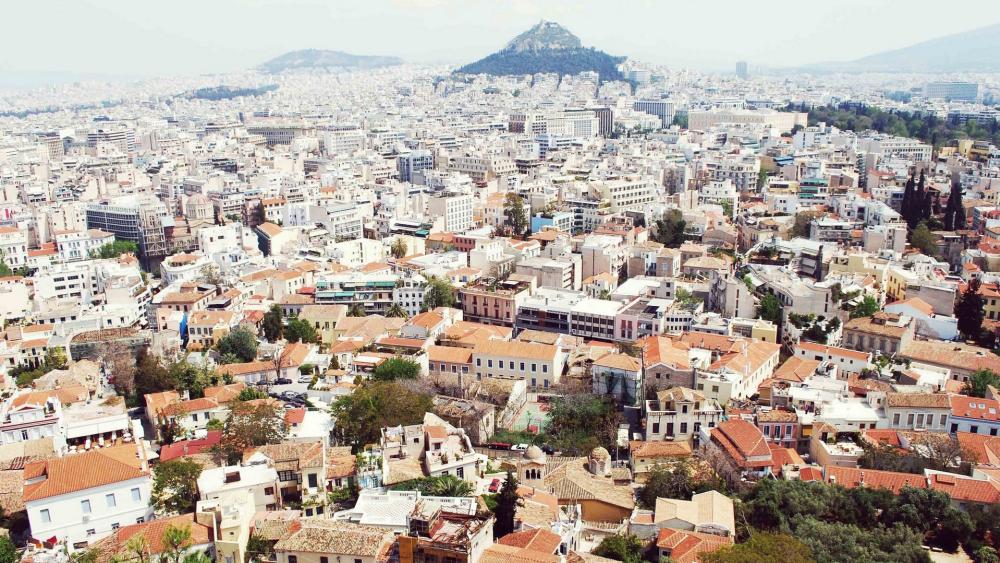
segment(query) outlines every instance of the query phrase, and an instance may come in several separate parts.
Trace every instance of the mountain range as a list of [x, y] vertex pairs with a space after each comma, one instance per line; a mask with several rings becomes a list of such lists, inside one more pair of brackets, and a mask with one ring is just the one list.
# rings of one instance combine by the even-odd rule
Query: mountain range
[[583, 47], [579, 38], [557, 23], [543, 20], [528, 30], [515, 37], [500, 50], [482, 59], [459, 68], [456, 72], [462, 74], [520, 75], [540, 73], [575, 74], [588, 71], [598, 72], [600, 81], [623, 79], [618, 67], [626, 58], [613, 56], [596, 49]]
[[906, 47], [874, 54], [853, 61], [824, 63], [805, 66], [803, 70], [818, 72], [902, 72], [925, 73], [970, 72], [1000, 72], [1000, 23], [986, 27], [932, 39]]
[[286, 53], [265, 62], [258, 66], [257, 70], [270, 73], [276, 73], [288, 70], [328, 68], [343, 68], [366, 69], [398, 65], [403, 63], [402, 59], [392, 56], [378, 56], [356, 55], [339, 51], [311, 49], [305, 49]]

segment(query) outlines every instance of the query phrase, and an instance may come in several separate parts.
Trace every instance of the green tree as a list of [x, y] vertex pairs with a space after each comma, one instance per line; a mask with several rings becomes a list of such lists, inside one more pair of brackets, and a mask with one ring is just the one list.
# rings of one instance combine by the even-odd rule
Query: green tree
[[368, 315], [364, 308], [363, 304], [359, 303], [352, 303], [348, 310], [347, 316], [352, 317], [364, 317]]
[[0, 563], [15, 563], [20, 560], [20, 558], [16, 548], [11, 540], [6, 536], [2, 536], [0, 539]]
[[170, 563], [180, 563], [186, 551], [193, 543], [191, 532], [190, 525], [179, 526], [175, 525], [168, 525], [162, 535], [161, 541], [163, 545], [163, 551], [160, 557], [160, 562], [166, 561]]
[[954, 310], [959, 332], [967, 339], [978, 339], [982, 332], [982, 324], [985, 317], [985, 304], [980, 291], [980, 280], [976, 278], [971, 278], [968, 283], [966, 289], [962, 292], [957, 301]]
[[241, 390], [235, 399], [238, 401], [250, 401], [268, 398], [268, 395], [263, 391], [253, 386], [248, 386]]
[[924, 254], [931, 257], [935, 257], [938, 253], [937, 236], [930, 231], [925, 221], [921, 221], [917, 227], [911, 232], [910, 243], [914, 248], [918, 249]]
[[273, 552], [274, 541], [266, 539], [256, 533], [252, 533], [247, 541], [246, 552], [248, 561], [269, 561]]
[[256, 358], [257, 350], [257, 341], [255, 336], [247, 329], [243, 327], [237, 327], [220, 339], [217, 345], [218, 352], [224, 356], [231, 354], [238, 359], [239, 362], [250, 362]]
[[692, 478], [691, 469], [689, 463], [679, 462], [670, 467], [659, 465], [655, 466], [648, 474], [645, 483], [637, 492], [637, 501], [642, 508], [651, 510], [655, 508], [656, 498], [664, 498], [688, 500], [695, 491], [695, 485]]
[[308, 343], [314, 343], [319, 340], [319, 336], [312, 323], [303, 319], [294, 318], [289, 320], [287, 325], [283, 331], [284, 338], [290, 343], [295, 343], [300, 341]]
[[782, 307], [780, 302], [774, 294], [769, 293], [763, 296], [757, 309], [757, 317], [777, 324], [781, 322], [782, 316]]
[[723, 548], [713, 552], [700, 555], [700, 560], [704, 563], [758, 563], [764, 561], [771, 561], [785, 563], [811, 563], [815, 561], [812, 557], [811, 550], [799, 540], [787, 534], [758, 532], [751, 535], [746, 542]]
[[157, 511], [166, 514], [181, 514], [193, 511], [198, 497], [197, 480], [202, 471], [202, 466], [197, 461], [182, 459], [176, 459], [160, 463], [153, 469], [154, 477], [152, 493], [153, 505]]
[[281, 338], [284, 330], [283, 318], [283, 314], [279, 305], [273, 304], [265, 314], [262, 323], [262, 327], [265, 338], [269, 341], [273, 342]]
[[114, 242], [108, 243], [95, 250], [91, 251], [91, 256], [95, 258], [104, 259], [116, 258], [127, 253], [134, 254], [138, 254], [138, 246], [135, 242], [126, 240], [115, 240]]
[[13, 275], [13, 272], [7, 264], [3, 257], [3, 253], [0, 251], [0, 277], [8, 277]]
[[222, 438], [217, 450], [229, 465], [238, 463], [242, 457], [243, 452], [251, 448], [269, 444], [280, 443], [284, 438], [286, 431], [284, 420], [284, 412], [276, 401], [238, 401], [230, 405], [230, 413], [224, 428]]
[[973, 558], [976, 563], [1000, 563], [1000, 556], [995, 548], [985, 545], [983, 545], [973, 553]]
[[409, 317], [409, 316], [405, 309], [398, 302], [394, 302], [386, 311], [386, 316], [392, 318], [401, 318], [405, 319]]
[[527, 215], [524, 209], [524, 200], [518, 193], [510, 191], [506, 194], [503, 208], [504, 224], [508, 232], [513, 236], [521, 237], [528, 231], [528, 220]]
[[372, 380], [378, 381], [412, 380], [418, 378], [420, 374], [420, 364], [414, 361], [405, 358], [395, 357], [384, 361], [377, 366], [372, 373]]
[[453, 475], [442, 475], [440, 476], [431, 476], [410, 480], [393, 486], [391, 490], [415, 490], [420, 492], [425, 495], [447, 497], [456, 497], [473, 496], [474, 492], [474, 487], [470, 482]]
[[962, 202], [962, 197], [963, 193], [959, 179], [955, 176], [952, 180], [951, 189], [945, 211], [944, 228], [949, 231], [964, 229], [967, 227], [965, 211]]
[[424, 297], [423, 308], [428, 311], [440, 307], [452, 307], [455, 302], [455, 292], [450, 282], [444, 278], [432, 276], [427, 281]]
[[552, 445], [567, 455], [586, 455], [595, 447], [613, 448], [617, 440], [618, 427], [621, 421], [621, 416], [612, 401], [606, 397], [599, 397], [589, 394], [571, 394], [556, 397], [550, 402], [549, 423], [546, 430]]
[[341, 443], [347, 445], [352, 445], [356, 451], [368, 444], [378, 443], [381, 429], [386, 427], [422, 423], [425, 413], [434, 410], [430, 394], [415, 390], [401, 382], [365, 381], [350, 394], [337, 399], [330, 408], [335, 422], [335, 430]]
[[493, 511], [495, 517], [494, 530], [494, 538], [500, 538], [514, 531], [515, 519], [517, 508], [523, 504], [517, 493], [518, 482], [512, 472], [508, 469], [505, 481], [501, 487], [499, 492], [496, 496], [496, 505]]
[[390, 248], [390, 252], [393, 257], [397, 259], [400, 259], [406, 256], [407, 252], [407, 246], [401, 237], [397, 237], [392, 244]]
[[866, 295], [863, 299], [851, 312], [850, 317], [852, 318], [870, 317], [880, 310], [880, 306], [874, 297], [870, 295]]
[[68, 363], [65, 348], [58, 346], [53, 346], [47, 350], [44, 359], [44, 363], [48, 370], [65, 369]]
[[645, 546], [642, 540], [630, 533], [623, 533], [605, 537], [597, 547], [591, 552], [595, 555], [627, 563], [642, 563], [644, 559]]
[[686, 238], [685, 233], [687, 224], [683, 217], [683, 213], [677, 209], [670, 209], [665, 212], [662, 218], [655, 222], [653, 233], [653, 239], [667, 247], [672, 248], [676, 248], [685, 242]]
[[981, 369], [973, 372], [964, 384], [962, 390], [963, 394], [974, 397], [986, 397], [987, 387], [990, 386], [1000, 389], [1000, 376], [988, 369]]
[[762, 191], [768, 184], [768, 174], [766, 170], [762, 167], [758, 174], [757, 183], [757, 187], [758, 191]]

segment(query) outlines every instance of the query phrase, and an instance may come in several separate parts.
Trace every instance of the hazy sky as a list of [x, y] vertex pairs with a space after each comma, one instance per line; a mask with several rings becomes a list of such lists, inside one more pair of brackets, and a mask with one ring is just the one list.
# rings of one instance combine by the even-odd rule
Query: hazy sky
[[52, 73], [144, 75], [224, 72], [247, 68], [286, 51], [304, 48], [336, 49], [359, 54], [396, 55], [413, 62], [467, 63], [495, 50], [540, 19], [556, 20], [581, 38], [584, 45], [598, 47], [610, 53], [669, 65], [728, 70], [737, 59], [774, 67], [849, 59], [995, 23], [996, 0], [965, 0], [957, 10], [936, 0], [358, 0], [3, 0], [3, 31], [0, 35], [0, 74]]

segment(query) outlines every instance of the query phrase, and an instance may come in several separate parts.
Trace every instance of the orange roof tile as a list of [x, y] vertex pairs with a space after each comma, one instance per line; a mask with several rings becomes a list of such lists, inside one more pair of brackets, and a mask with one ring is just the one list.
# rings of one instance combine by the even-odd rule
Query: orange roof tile
[[[25, 466], [24, 502], [28, 502], [149, 476], [149, 471], [145, 467], [145, 462], [138, 457], [138, 450], [134, 443], [125, 445], [31, 463]], [[40, 477], [38, 482], [28, 482]]]

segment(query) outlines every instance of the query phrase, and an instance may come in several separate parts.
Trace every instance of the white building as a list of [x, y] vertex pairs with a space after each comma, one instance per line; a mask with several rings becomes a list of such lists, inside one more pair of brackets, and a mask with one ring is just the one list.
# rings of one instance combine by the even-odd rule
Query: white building
[[152, 518], [153, 510], [149, 503], [152, 481], [151, 474], [142, 448], [132, 442], [124, 445], [30, 463], [25, 466], [24, 500], [32, 537], [41, 540], [55, 539], [72, 551], [83, 549], [122, 526], [143, 522]]

